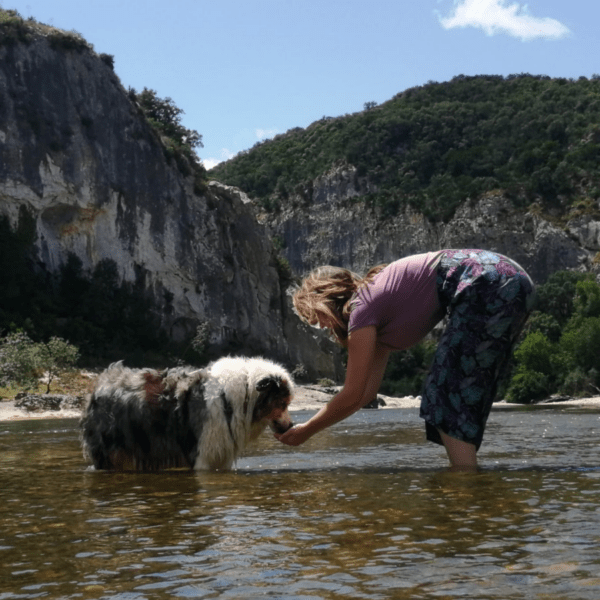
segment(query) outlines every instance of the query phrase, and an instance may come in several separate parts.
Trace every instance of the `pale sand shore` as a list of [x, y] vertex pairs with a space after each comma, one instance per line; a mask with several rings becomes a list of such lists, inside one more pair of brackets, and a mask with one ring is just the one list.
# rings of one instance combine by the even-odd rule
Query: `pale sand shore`
[[7, 421], [43, 419], [56, 419], [79, 418], [82, 412], [77, 409], [69, 409], [38, 411], [28, 411], [22, 408], [16, 407], [14, 399], [0, 402], [0, 422]]
[[[16, 406], [15, 400], [0, 401], [0, 422], [29, 419], [52, 419], [79, 418], [81, 413], [79, 409], [70, 408], [57, 410], [31, 411]], [[318, 410], [333, 397], [333, 390], [329, 387], [325, 392], [317, 386], [297, 386], [296, 395], [290, 407], [290, 412]], [[600, 407], [600, 396], [595, 397], [543, 402], [542, 406], [565, 407]], [[419, 408], [421, 398], [412, 396], [400, 398], [381, 395], [377, 396], [385, 402], [383, 409], [396, 408]], [[519, 406], [501, 401], [495, 403], [493, 409], [512, 408]]]

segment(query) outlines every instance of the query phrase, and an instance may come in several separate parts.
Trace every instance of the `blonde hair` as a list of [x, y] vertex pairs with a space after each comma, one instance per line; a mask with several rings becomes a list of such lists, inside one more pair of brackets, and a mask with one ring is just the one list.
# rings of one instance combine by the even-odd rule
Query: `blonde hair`
[[369, 283], [386, 265], [379, 265], [369, 270], [364, 278], [345, 268], [330, 266], [319, 267], [311, 272], [293, 294], [293, 302], [295, 310], [302, 320], [313, 326], [317, 325], [322, 317], [330, 324], [331, 331], [338, 342], [343, 346], [347, 346], [348, 330], [348, 324], [351, 308], [351, 300], [353, 296], [361, 286]]

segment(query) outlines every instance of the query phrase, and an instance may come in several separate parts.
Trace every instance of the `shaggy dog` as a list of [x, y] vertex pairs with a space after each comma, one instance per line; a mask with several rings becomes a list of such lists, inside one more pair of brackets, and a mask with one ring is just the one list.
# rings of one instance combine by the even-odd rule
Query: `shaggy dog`
[[99, 469], [130, 470], [155, 470], [177, 467], [186, 467], [196, 469], [229, 470], [251, 440], [256, 439], [268, 424], [276, 432], [286, 432], [292, 425], [287, 409], [293, 394], [293, 381], [288, 372], [278, 364], [259, 358], [230, 357], [218, 360], [202, 369], [184, 367], [158, 371], [150, 369], [128, 369], [120, 362], [113, 364], [99, 376], [94, 390], [87, 400], [81, 421], [84, 455]]

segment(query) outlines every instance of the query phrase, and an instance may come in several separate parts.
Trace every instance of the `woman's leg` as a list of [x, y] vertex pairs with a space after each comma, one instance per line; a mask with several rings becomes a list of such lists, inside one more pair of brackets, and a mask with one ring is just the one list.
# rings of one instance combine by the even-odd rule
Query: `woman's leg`
[[453, 470], [468, 471], [475, 471], [477, 468], [476, 445], [472, 444], [457, 439], [445, 434], [442, 430], [438, 429], [440, 435], [445, 448]]
[[447, 326], [439, 342], [434, 361], [423, 390], [420, 415], [425, 419], [427, 439], [445, 446], [453, 468], [475, 468], [477, 464], [476, 451], [480, 444], [499, 380], [507, 363], [513, 345], [531, 308], [534, 295], [533, 285], [526, 274], [514, 263], [502, 256], [475, 250], [448, 252], [443, 258], [438, 271], [438, 289], [443, 305], [450, 307]]

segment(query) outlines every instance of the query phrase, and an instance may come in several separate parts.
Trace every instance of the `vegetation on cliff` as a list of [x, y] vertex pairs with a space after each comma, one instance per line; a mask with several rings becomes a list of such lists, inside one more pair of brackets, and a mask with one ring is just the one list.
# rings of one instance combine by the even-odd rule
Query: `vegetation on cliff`
[[[85, 49], [92, 50], [93, 46], [84, 39], [79, 32], [72, 30], [68, 32], [39, 22], [31, 17], [25, 21], [16, 10], [7, 10], [0, 8], [0, 46], [10, 46], [16, 43], [31, 43], [38, 34], [47, 39], [54, 49], [59, 49], [83, 51]], [[103, 57], [108, 55], [100, 55]]]
[[134, 88], [130, 88], [128, 92], [129, 98], [137, 104], [148, 122], [160, 136], [165, 150], [165, 154], [168, 159], [174, 158], [181, 172], [186, 176], [193, 172], [196, 177], [196, 183], [201, 186], [199, 192], [205, 188], [198, 181], [206, 179], [206, 171], [195, 151], [196, 147], [203, 148], [202, 135], [195, 130], [188, 129], [181, 123], [181, 116], [185, 112], [178, 107], [170, 97], [161, 99], [153, 89], [144, 88], [139, 94]]
[[446, 83], [432, 83], [404, 91], [380, 106], [369, 105], [365, 111], [335, 118], [325, 117], [304, 129], [298, 128], [261, 143], [211, 170], [212, 177], [227, 184], [237, 186], [269, 207], [285, 203], [289, 196], [309, 190], [311, 181], [342, 163], [356, 167], [357, 185], [362, 177], [363, 201], [379, 203], [387, 214], [394, 214], [401, 205], [410, 204], [434, 221], [449, 219], [460, 202], [492, 190], [503, 189], [518, 204], [539, 200], [547, 207], [564, 207], [580, 199], [600, 197], [600, 76], [571, 80], [521, 74], [512, 76], [459, 76]]

